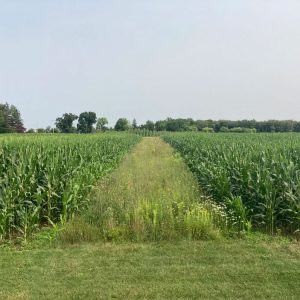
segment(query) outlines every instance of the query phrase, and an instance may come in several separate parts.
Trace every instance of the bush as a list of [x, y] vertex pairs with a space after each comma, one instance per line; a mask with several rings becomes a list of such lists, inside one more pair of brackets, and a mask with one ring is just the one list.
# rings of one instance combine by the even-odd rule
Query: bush
[[209, 127], [206, 127], [202, 129], [202, 132], [210, 133], [214, 133], [214, 129]]

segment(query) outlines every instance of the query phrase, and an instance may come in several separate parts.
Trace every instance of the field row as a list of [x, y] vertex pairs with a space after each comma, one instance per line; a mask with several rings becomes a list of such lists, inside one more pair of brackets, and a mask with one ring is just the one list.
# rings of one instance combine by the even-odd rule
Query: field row
[[[215, 135], [196, 133], [166, 133], [161, 137], [181, 154], [196, 177], [202, 189], [218, 203], [226, 207], [227, 216], [235, 230], [250, 230], [253, 226], [272, 233], [278, 230], [290, 233], [299, 233], [300, 227], [300, 136], [295, 134], [282, 134], [278, 135], [266, 134], [255, 135], [249, 134], [221, 134]], [[90, 199], [89, 194], [94, 184], [118, 164], [124, 155], [142, 139], [137, 134], [109, 134], [97, 135], [5, 136], [0, 137], [0, 239], [15, 236], [21, 236], [26, 239], [32, 230], [40, 225], [66, 221], [77, 212], [85, 209]], [[162, 157], [156, 161], [158, 172], [163, 162]], [[151, 155], [145, 150], [145, 160], [149, 160]], [[161, 178], [162, 185], [166, 178]], [[136, 182], [129, 183], [138, 186]]]
[[0, 139], [0, 238], [21, 235], [24, 239], [37, 226], [66, 220], [75, 213], [85, 208], [89, 200], [88, 196], [95, 182], [112, 169], [120, 160], [141, 138], [137, 135], [121, 134], [90, 135], [82, 136], [74, 135], [30, 137], [8, 136]]
[[164, 139], [179, 151], [186, 161], [189, 167], [196, 176], [202, 188], [218, 202], [226, 205], [228, 212], [235, 220], [235, 224], [240, 230], [249, 229], [253, 226], [258, 227], [272, 233], [279, 229], [288, 232], [299, 233], [300, 225], [300, 136], [293, 134], [283, 134], [277, 135], [267, 134], [255, 135], [233, 134], [219, 135], [178, 133], [164, 135]]

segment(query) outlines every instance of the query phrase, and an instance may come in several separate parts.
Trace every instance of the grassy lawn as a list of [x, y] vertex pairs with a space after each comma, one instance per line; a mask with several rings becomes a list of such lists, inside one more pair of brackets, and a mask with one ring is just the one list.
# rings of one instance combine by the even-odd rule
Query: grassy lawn
[[[170, 217], [169, 208], [173, 203], [185, 203], [185, 209], [195, 209], [194, 203], [199, 203], [204, 198], [198, 188], [197, 183], [179, 156], [166, 144], [157, 138], [146, 138], [132, 151], [115, 171], [101, 183], [87, 212], [66, 225], [51, 245], [43, 240], [47, 232], [41, 233], [24, 248], [18, 250], [12, 247], [0, 247], [0, 299], [200, 299], [237, 299], [300, 299], [300, 244], [277, 238], [254, 234], [243, 239], [231, 239], [223, 237], [210, 219], [204, 222], [193, 219], [193, 223], [200, 222], [204, 240], [195, 241], [189, 234], [188, 227], [183, 226], [186, 222], [176, 222]], [[154, 209], [160, 216], [154, 223], [153, 214], [147, 214], [148, 207], [152, 213]], [[113, 242], [108, 242], [108, 235]]]
[[7, 299], [123, 299], [188, 299], [231, 298], [256, 299], [261, 298], [284, 299], [300, 299], [300, 247], [296, 244], [284, 244], [276, 242], [233, 240], [205, 241], [192, 242], [184, 241], [173, 243], [138, 243], [114, 244], [110, 243], [88, 244], [83, 244], [71, 247], [45, 248], [18, 251], [9, 249], [0, 249], [0, 274], [1, 278], [0, 299]]

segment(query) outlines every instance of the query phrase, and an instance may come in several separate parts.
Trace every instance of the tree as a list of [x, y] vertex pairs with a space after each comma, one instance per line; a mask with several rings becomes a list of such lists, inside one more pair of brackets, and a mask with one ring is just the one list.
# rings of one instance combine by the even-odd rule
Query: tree
[[214, 131], [214, 129], [210, 127], [206, 127], [202, 129], [202, 132], [211, 133], [215, 132]]
[[104, 126], [108, 124], [108, 122], [107, 118], [103, 117], [101, 119], [100, 117], [97, 121], [96, 128], [97, 131], [104, 131], [108, 129], [106, 128], [108, 127]]
[[53, 133], [59, 133], [60, 131], [56, 128], [52, 128], [51, 131]]
[[157, 121], [155, 124], [155, 129], [158, 131], [165, 131], [166, 129], [166, 121], [162, 120], [161, 121]]
[[187, 127], [186, 126], [186, 131], [198, 131], [198, 129], [196, 125], [191, 125]]
[[228, 132], [229, 131], [228, 127], [222, 126], [219, 131], [220, 132]]
[[35, 133], [35, 129], [31, 129], [33, 128], [29, 129], [25, 132], [28, 133]]
[[71, 133], [75, 132], [76, 129], [73, 126], [73, 122], [78, 119], [78, 116], [74, 114], [70, 113], [66, 113], [61, 117], [56, 119], [55, 126], [56, 124], [56, 128], [60, 130], [60, 132], [65, 133]]
[[195, 122], [191, 119], [177, 119], [167, 118], [165, 122], [166, 122], [166, 130], [169, 131], [185, 131], [189, 130], [189, 127], [195, 125]]
[[35, 131], [38, 133], [46, 133], [46, 130], [43, 128], [39, 128]]
[[121, 118], [119, 119], [118, 119], [116, 123], [114, 128], [115, 128], [116, 131], [125, 131], [130, 129], [130, 125], [129, 121], [125, 118]]
[[294, 131], [296, 132], [300, 132], [300, 122], [295, 122], [294, 127]]
[[137, 122], [135, 118], [134, 118], [132, 123], [132, 127], [133, 129], [137, 129], [138, 125], [137, 127]]
[[0, 127], [1, 125], [0, 132], [2, 133], [6, 133], [11, 132], [10, 128], [9, 127], [9, 107], [8, 103], [4, 103], [6, 104], [0, 104]]
[[9, 127], [14, 128], [16, 132], [23, 133], [25, 130], [21, 116], [21, 115], [18, 109], [13, 105], [10, 106], [9, 123]]
[[56, 128], [51, 128], [51, 126], [47, 126], [45, 130], [46, 133], [59, 133], [59, 130]]
[[25, 132], [25, 130], [21, 116], [21, 115], [18, 109], [14, 105], [10, 105], [7, 103], [3, 104], [0, 104], [0, 133], [3, 132], [3, 133], [8, 132], [16, 132], [21, 133]]
[[78, 119], [77, 130], [81, 133], [91, 133], [93, 129], [93, 125], [96, 123], [97, 119], [96, 113], [94, 112], [84, 112], [80, 114]]
[[153, 131], [154, 131], [155, 127], [155, 125], [153, 121], [148, 120], [147, 122], [146, 120], [146, 123], [143, 127], [148, 130]]
[[1, 109], [0, 111], [0, 133], [7, 132], [8, 132], [7, 124], [6, 121], [5, 114]]

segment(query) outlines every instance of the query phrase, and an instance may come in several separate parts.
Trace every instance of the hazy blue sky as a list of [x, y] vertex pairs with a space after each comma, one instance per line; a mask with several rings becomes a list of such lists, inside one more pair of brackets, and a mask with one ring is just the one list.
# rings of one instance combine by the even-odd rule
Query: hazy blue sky
[[55, 118], [66, 112], [96, 111], [98, 116], [107, 116], [112, 125], [118, 117], [136, 118], [140, 122], [150, 119], [156, 120], [167, 117], [190, 117], [202, 119], [252, 119], [300, 119], [300, 0], [293, 0], [151, 0], [35, 0], [0, 0], [0, 102], [6, 101], [17, 106], [21, 110], [26, 127], [44, 127], [52, 124]]

